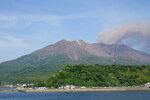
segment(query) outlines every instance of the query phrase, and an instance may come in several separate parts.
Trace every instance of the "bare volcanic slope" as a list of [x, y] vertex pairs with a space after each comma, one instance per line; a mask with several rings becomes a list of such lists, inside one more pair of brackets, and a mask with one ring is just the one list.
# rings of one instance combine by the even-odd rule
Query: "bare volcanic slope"
[[[150, 55], [145, 53], [131, 48], [125, 45], [116, 44], [112, 45], [101, 44], [99, 43], [89, 44], [85, 42], [82, 40], [66, 41], [68, 40], [62, 40], [53, 45], [50, 45], [44, 48], [33, 53], [33, 54], [38, 55], [39, 59], [44, 59], [48, 57], [49, 56], [62, 55], [66, 55], [69, 59], [74, 60], [79, 60], [86, 57], [94, 57], [102, 59], [112, 60], [115, 63], [117, 63], [118, 60], [131, 61], [138, 62], [142, 64], [146, 64], [150, 63]], [[123, 63], [119, 63], [118, 61], [118, 64], [125, 64]], [[128, 62], [129, 64], [131, 63], [129, 62]], [[107, 62], [106, 63], [107, 65]]]
[[64, 68], [65, 65], [72, 64], [70, 65], [79, 64], [129, 64], [135, 65], [140, 64], [150, 64], [150, 55], [136, 50], [129, 47], [125, 45], [116, 44], [114, 45], [109, 45], [97, 43], [89, 44], [85, 42], [82, 40], [76, 40], [72, 41], [62, 40], [61, 41], [43, 48], [32, 53], [31, 54], [20, 57], [17, 59], [1, 63], [0, 66], [0, 79], [7, 81], [13, 80], [14, 81], [20, 81], [24, 82], [24, 80], [28, 80], [32, 82], [39, 80], [46, 80], [49, 75], [50, 74], [54, 73], [59, 70], [63, 68]]

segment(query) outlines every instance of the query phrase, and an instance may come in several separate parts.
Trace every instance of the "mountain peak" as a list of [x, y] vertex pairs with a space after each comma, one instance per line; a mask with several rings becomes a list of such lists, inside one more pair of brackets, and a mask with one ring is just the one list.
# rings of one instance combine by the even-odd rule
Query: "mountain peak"
[[81, 40], [74, 40], [72, 41], [64, 40], [65, 39], [61, 40], [55, 43], [56, 44], [61, 44], [59, 45], [63, 44], [62, 45], [70, 43], [74, 43], [80, 45], [87, 44], [85, 41]]
[[85, 41], [81, 40], [74, 40], [72, 41], [78, 44], [78, 45], [87, 44]]
[[57, 42], [56, 43], [56, 44], [69, 42], [69, 41], [63, 39]]

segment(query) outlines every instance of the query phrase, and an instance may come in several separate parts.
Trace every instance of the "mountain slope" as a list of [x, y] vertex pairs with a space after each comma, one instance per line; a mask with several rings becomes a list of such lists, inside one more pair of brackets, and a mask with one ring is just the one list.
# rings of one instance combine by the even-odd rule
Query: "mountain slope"
[[64, 40], [62, 40], [52, 45], [50, 45], [46, 47], [36, 51], [28, 55], [26, 55], [14, 60], [1, 63], [0, 66], [0, 79], [4, 81], [23, 82], [27, 82], [26, 80], [28, 80], [28, 82], [33, 82], [40, 80], [45, 80], [51, 74], [63, 68], [64, 68], [64, 66], [69, 64], [73, 65], [78, 64], [150, 64], [150, 55], [136, 50], [129, 47], [125, 45], [117, 45], [119, 44], [112, 45], [98, 44], [100, 43], [89, 44], [81, 40], [70, 41]]

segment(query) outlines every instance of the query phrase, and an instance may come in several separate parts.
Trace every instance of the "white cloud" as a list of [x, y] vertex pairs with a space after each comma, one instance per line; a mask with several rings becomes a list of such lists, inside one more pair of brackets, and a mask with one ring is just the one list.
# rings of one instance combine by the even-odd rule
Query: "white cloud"
[[78, 14], [62, 15], [56, 15], [44, 14], [30, 15], [26, 14], [28, 15], [23, 14], [9, 15], [0, 15], [0, 29], [16, 29], [25, 28], [30, 26], [34, 24], [34, 23], [38, 24], [36, 23], [49, 23], [49, 25], [53, 26], [57, 26], [61, 25], [62, 21], [71, 19], [82, 18], [97, 18], [99, 17], [88, 13], [81, 13], [83, 14]]
[[30, 47], [30, 44], [25, 43], [24, 39], [15, 37], [13, 36], [2, 36], [4, 37], [0, 37], [0, 45], [1, 49], [7, 49], [20, 48], [26, 48]]

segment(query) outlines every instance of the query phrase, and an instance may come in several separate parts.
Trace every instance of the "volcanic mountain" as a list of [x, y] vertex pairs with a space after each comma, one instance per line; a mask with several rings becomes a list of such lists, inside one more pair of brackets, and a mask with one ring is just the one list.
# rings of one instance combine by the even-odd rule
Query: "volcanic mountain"
[[97, 43], [90, 44], [85, 42], [82, 40], [66, 41], [68, 40], [62, 40], [52, 45], [49, 45], [28, 55], [23, 56], [11, 61], [4, 62], [0, 64], [0, 79], [3, 81], [14, 82], [18, 83], [19, 82], [25, 83], [23, 82], [34, 82], [40, 80], [46, 80], [50, 74], [54, 73], [59, 70], [65, 67], [65, 65], [86, 64], [126, 64], [130, 65], [130, 64], [134, 65], [143, 64], [150, 64], [150, 55], [140, 51], [131, 48], [125, 45], [119, 44], [109, 45]]

